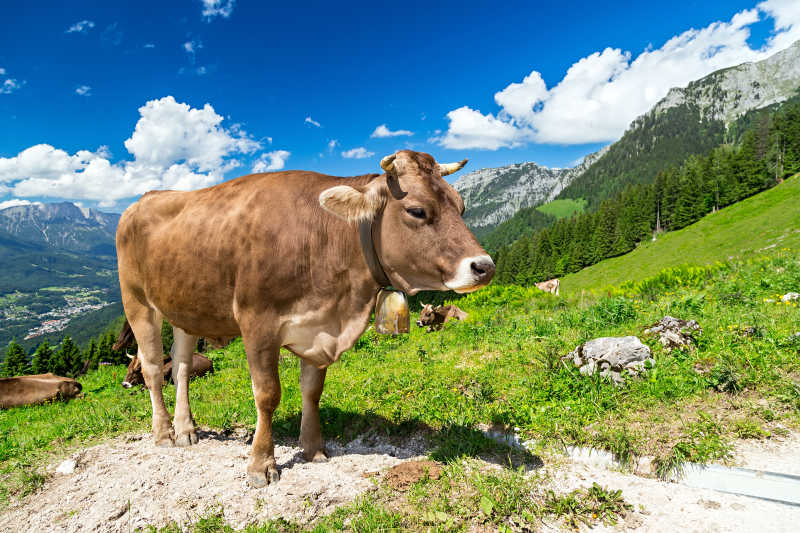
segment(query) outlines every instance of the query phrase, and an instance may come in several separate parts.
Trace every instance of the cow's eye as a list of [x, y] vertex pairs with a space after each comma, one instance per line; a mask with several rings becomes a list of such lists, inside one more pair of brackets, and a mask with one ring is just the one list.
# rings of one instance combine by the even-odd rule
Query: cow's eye
[[424, 209], [422, 208], [409, 208], [405, 210], [408, 214], [415, 218], [421, 219], [425, 219], [426, 217], [426, 213]]

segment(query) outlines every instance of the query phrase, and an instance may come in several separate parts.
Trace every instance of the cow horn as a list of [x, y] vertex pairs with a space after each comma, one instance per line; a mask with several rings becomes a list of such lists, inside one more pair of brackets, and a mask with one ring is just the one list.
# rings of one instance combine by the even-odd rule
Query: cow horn
[[442, 176], [446, 176], [458, 171], [466, 165], [469, 159], [465, 159], [460, 162], [456, 163], [439, 164], [439, 169]]
[[393, 163], [396, 157], [396, 153], [385, 157], [381, 159], [380, 166], [384, 171], [389, 172], [393, 167]]
[[127, 353], [126, 352], [126, 356], [131, 360], [133, 360], [135, 357]]

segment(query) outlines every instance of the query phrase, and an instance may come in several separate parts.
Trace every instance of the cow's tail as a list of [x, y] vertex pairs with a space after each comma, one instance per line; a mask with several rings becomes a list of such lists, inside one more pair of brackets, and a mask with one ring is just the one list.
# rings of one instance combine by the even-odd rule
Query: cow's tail
[[113, 350], [118, 351], [123, 350], [131, 345], [135, 342], [135, 337], [131, 327], [127, 319], [126, 319], [124, 324], [117, 338], [116, 343], [112, 347]]

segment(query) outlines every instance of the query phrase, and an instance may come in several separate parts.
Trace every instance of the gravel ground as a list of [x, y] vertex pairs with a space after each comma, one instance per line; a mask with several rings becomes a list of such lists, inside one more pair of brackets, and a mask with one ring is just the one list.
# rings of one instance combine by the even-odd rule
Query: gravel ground
[[[279, 483], [258, 491], [247, 487], [245, 471], [249, 446], [246, 434], [226, 436], [213, 432], [202, 432], [200, 443], [189, 448], [156, 448], [148, 434], [127, 435], [73, 454], [76, 465], [70, 473], [55, 472], [61, 461], [48, 467], [50, 475], [43, 489], [8, 507], [0, 520], [0, 532], [37, 531], [77, 531], [106, 532], [129, 531], [148, 525], [160, 526], [172, 521], [190, 524], [209, 509], [221, 505], [227, 522], [238, 529], [248, 523], [280, 517], [306, 524], [375, 487], [376, 474], [406, 461], [420, 458], [426, 453], [424, 438], [417, 436], [396, 445], [378, 439], [360, 438], [342, 446], [328, 445], [331, 458], [327, 463], [305, 463], [297, 446], [276, 445], [276, 456], [282, 477]], [[796, 532], [800, 523], [800, 508], [670, 483], [623, 473], [611, 466], [574, 461], [561, 457], [544, 457], [545, 468], [551, 472], [553, 489], [563, 492], [597, 483], [612, 489], [622, 489], [624, 499], [635, 507], [622, 523], [612, 527], [600, 526], [591, 531], [692, 532]], [[742, 466], [800, 474], [800, 435], [794, 434], [784, 439], [737, 443], [736, 452]]]

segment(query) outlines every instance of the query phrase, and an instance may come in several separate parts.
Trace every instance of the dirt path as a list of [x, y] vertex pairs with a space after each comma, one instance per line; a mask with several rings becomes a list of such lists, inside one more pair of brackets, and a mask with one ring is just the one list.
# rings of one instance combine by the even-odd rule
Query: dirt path
[[382, 471], [422, 452], [421, 440], [407, 442], [402, 449], [386, 444], [372, 444], [356, 440], [343, 447], [330, 445], [331, 461], [319, 464], [307, 463], [300, 457], [300, 448], [276, 445], [275, 455], [282, 475], [279, 483], [262, 490], [249, 489], [246, 483], [245, 468], [250, 447], [245, 436], [224, 437], [216, 433], [203, 432], [198, 445], [187, 448], [156, 448], [149, 435], [133, 435], [90, 448], [73, 456], [78, 462], [73, 474], [54, 474], [42, 490], [11, 507], [0, 521], [0, 532], [32, 531], [41, 532], [57, 531], [106, 532], [129, 531], [148, 525], [160, 526], [172, 521], [183, 523], [196, 521], [209, 507], [221, 504], [228, 524], [239, 528], [250, 522], [280, 517], [305, 522], [325, 514], [374, 486], [374, 479], [363, 474]]
[[[0, 519], [0, 531], [70, 531], [114, 532], [131, 530], [148, 525], [160, 526], [169, 522], [192, 523], [210, 508], [221, 504], [226, 521], [236, 528], [277, 517], [308, 523], [374, 487], [376, 478], [364, 475], [385, 470], [404, 461], [426, 454], [422, 437], [407, 439], [399, 447], [380, 441], [355, 440], [343, 446], [330, 445], [331, 461], [319, 465], [303, 462], [298, 447], [276, 445], [276, 457], [283, 476], [278, 484], [259, 491], [246, 487], [245, 468], [249, 446], [245, 435], [226, 437], [214, 432], [204, 432], [197, 447], [164, 449], [154, 447], [149, 435], [130, 435], [87, 449], [72, 456], [78, 463], [73, 473], [55, 473], [56, 464], [49, 467], [52, 474], [42, 490], [11, 506]], [[623, 491], [623, 497], [635, 507], [624, 521], [613, 528], [599, 527], [592, 531], [690, 532], [795, 532], [800, 521], [800, 508], [638, 477], [599, 466], [573, 462], [563, 458], [544, 458], [556, 491], [566, 491], [596, 483]], [[747, 442], [736, 445], [744, 466], [773, 470], [785, 466], [794, 474], [800, 464], [800, 436], [794, 435], [781, 441]]]

